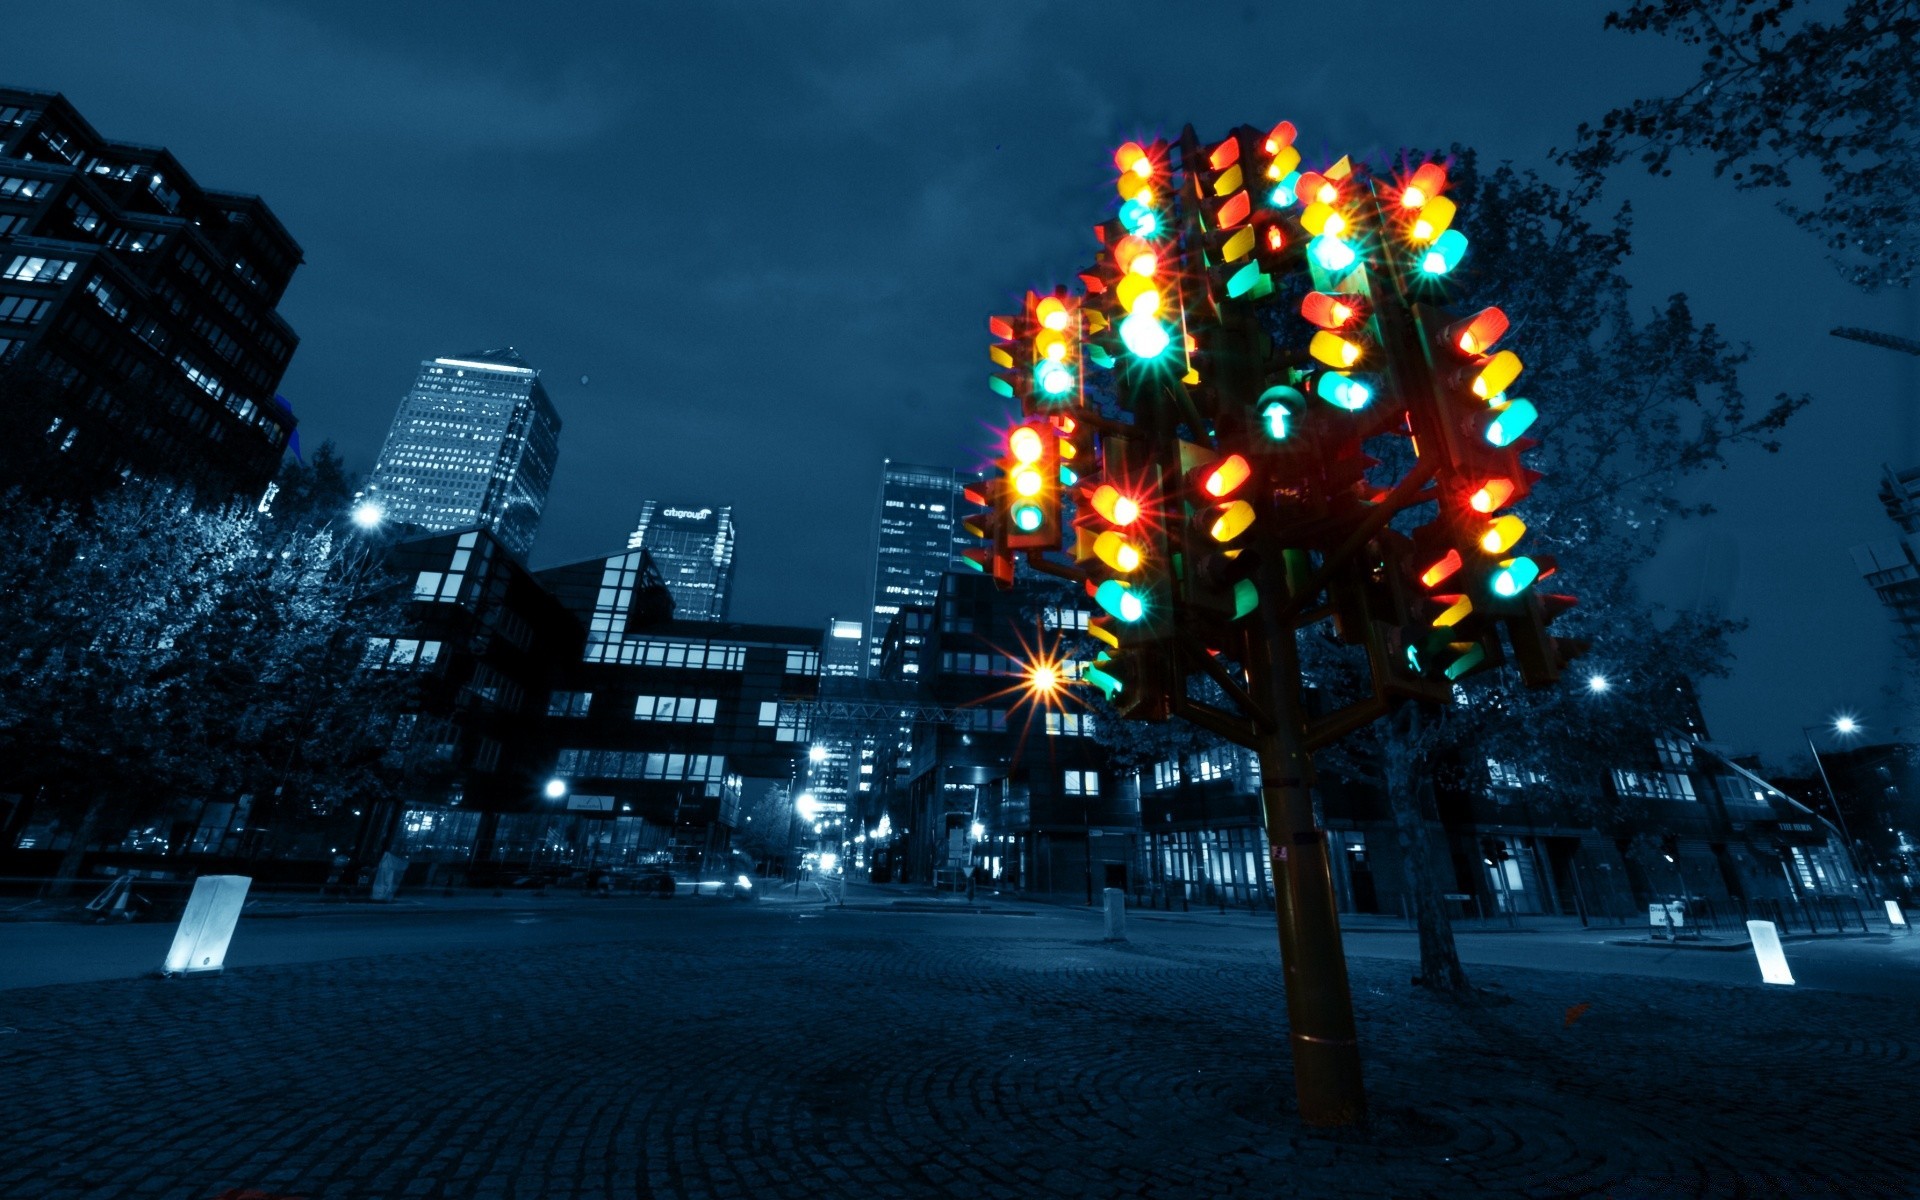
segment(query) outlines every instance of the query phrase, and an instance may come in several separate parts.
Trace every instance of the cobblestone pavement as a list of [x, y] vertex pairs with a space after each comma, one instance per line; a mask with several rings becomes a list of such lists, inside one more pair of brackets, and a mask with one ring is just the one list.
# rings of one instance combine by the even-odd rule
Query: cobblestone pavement
[[1294, 1116], [1276, 951], [1155, 939], [1109, 946], [1083, 926], [1031, 918], [661, 907], [641, 934], [615, 943], [449, 952], [237, 970], [215, 979], [77, 983], [0, 993], [0, 1167], [0, 1197], [459, 1197], [572, 1200], [606, 1197], [1479, 1197], [1920, 1197], [1918, 1001], [1481, 967], [1497, 1001], [1458, 1009], [1413, 990], [1404, 964], [1356, 958], [1353, 974], [1373, 1117], [1364, 1131], [1308, 1130]]

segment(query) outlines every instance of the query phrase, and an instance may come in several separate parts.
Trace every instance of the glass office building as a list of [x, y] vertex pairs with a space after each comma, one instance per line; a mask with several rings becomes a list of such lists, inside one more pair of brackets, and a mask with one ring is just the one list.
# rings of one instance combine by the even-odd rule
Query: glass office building
[[936, 602], [942, 577], [968, 542], [955, 516], [961, 505], [960, 489], [975, 477], [947, 469], [885, 461], [875, 528], [871, 607], [867, 627], [867, 675], [877, 675], [885, 635], [895, 615], [905, 606], [928, 607]]
[[535, 370], [512, 347], [424, 361], [413, 389], [402, 402], [363, 496], [378, 506], [387, 521], [433, 533], [483, 525], [522, 562], [531, 551], [555, 470], [561, 421]]
[[636, 528], [629, 538], [628, 549], [646, 549], [675, 601], [675, 620], [727, 621], [732, 589], [735, 534], [730, 506], [700, 506], [647, 500], [643, 505]]

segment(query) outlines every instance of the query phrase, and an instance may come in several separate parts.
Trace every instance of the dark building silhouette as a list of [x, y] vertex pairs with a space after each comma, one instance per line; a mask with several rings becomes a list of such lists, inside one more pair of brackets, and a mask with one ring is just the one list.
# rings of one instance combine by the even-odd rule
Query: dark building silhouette
[[299, 339], [275, 311], [303, 252], [258, 196], [204, 189], [165, 149], [102, 138], [60, 94], [0, 88], [0, 365], [43, 381], [31, 417], [54, 451], [107, 473], [130, 470], [188, 480], [211, 490], [259, 494], [275, 472], [296, 424], [275, 394]]
[[729, 506], [664, 503], [653, 499], [644, 501], [635, 531], [629, 536], [628, 549], [645, 548], [675, 600], [676, 615], [683, 620], [727, 621], [731, 597], [734, 568], [735, 531]]
[[637, 548], [539, 571], [537, 577], [588, 629], [584, 651], [563, 665], [546, 716], [555, 777], [566, 790], [552, 801], [556, 818], [565, 813], [563, 841], [589, 846], [596, 866], [628, 867], [666, 853], [692, 866], [721, 851], [744, 822], [744, 808], [771, 788], [785, 789], [797, 779], [806, 754], [810, 708], [819, 691], [823, 629], [673, 619], [646, 551]]
[[[578, 657], [584, 638], [581, 625], [488, 530], [477, 528], [408, 539], [389, 548], [387, 563], [413, 591], [407, 627], [374, 639], [368, 649], [368, 669], [416, 671], [424, 676], [418, 707], [395, 732], [395, 745], [411, 759], [416, 781], [405, 803], [369, 822], [363, 862], [388, 845], [415, 863], [480, 864], [503, 857], [494, 847], [518, 838], [512, 814], [539, 814], [553, 761], [539, 732], [559, 671]], [[500, 821], [507, 820], [510, 837], [501, 838]]]

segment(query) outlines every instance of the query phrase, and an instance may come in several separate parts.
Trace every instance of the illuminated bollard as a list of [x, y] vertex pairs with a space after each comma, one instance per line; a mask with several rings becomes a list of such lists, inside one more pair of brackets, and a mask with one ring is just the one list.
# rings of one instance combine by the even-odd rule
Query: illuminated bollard
[[1126, 941], [1125, 922], [1125, 894], [1121, 889], [1108, 888], [1103, 891], [1105, 923], [1105, 939], [1111, 941]]
[[1764, 983], [1792, 986], [1795, 982], [1788, 967], [1776, 928], [1772, 921], [1750, 920], [1747, 924], [1751, 941], [1762, 972]]
[[1890, 929], [1896, 927], [1906, 927], [1908, 924], [1897, 900], [1890, 899], [1885, 901], [1885, 906], [1888, 918]]
[[219, 973], [250, 885], [250, 876], [227, 875], [223, 876], [203, 876], [196, 880], [162, 971], [165, 976]]

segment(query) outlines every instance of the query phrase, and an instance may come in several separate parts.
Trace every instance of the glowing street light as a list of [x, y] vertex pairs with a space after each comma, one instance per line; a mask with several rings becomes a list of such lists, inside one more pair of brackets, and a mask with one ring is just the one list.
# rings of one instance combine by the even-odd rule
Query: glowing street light
[[820, 811], [820, 805], [816, 798], [810, 793], [802, 793], [796, 799], [794, 803], [795, 810], [802, 819], [807, 822], [813, 822]]
[[1834, 719], [1833, 724], [1834, 731], [1843, 735], [1851, 735], [1859, 731], [1860, 726], [1856, 719], [1851, 714], [1842, 714]]
[[562, 798], [567, 794], [568, 788], [567, 782], [559, 778], [553, 778], [548, 781], [543, 789], [545, 795], [548, 799], [557, 800]]
[[1610, 681], [1603, 675], [1595, 673], [1589, 676], [1587, 683], [1588, 690], [1595, 695], [1607, 692], [1610, 687]]
[[809, 761], [817, 764], [825, 761], [828, 756], [828, 750], [824, 745], [816, 744], [809, 749]]
[[351, 512], [351, 518], [354, 524], [361, 529], [369, 531], [376, 529], [384, 522], [384, 513], [378, 504], [370, 500], [365, 500], [356, 505]]
[[[1813, 726], [1803, 726], [1802, 731], [1808, 745], [1832, 811], [1838, 823], [1838, 830], [1845, 844], [1849, 861], [1855, 872], [1857, 880], [1870, 901], [1875, 898], [1870, 877], [1863, 870], [1843, 812], [1840, 807], [1816, 745], [1812, 739]], [[1835, 734], [1849, 738], [1861, 732], [1863, 727], [1856, 717], [1849, 713], [1842, 713], [1831, 719], [1830, 728]]]

